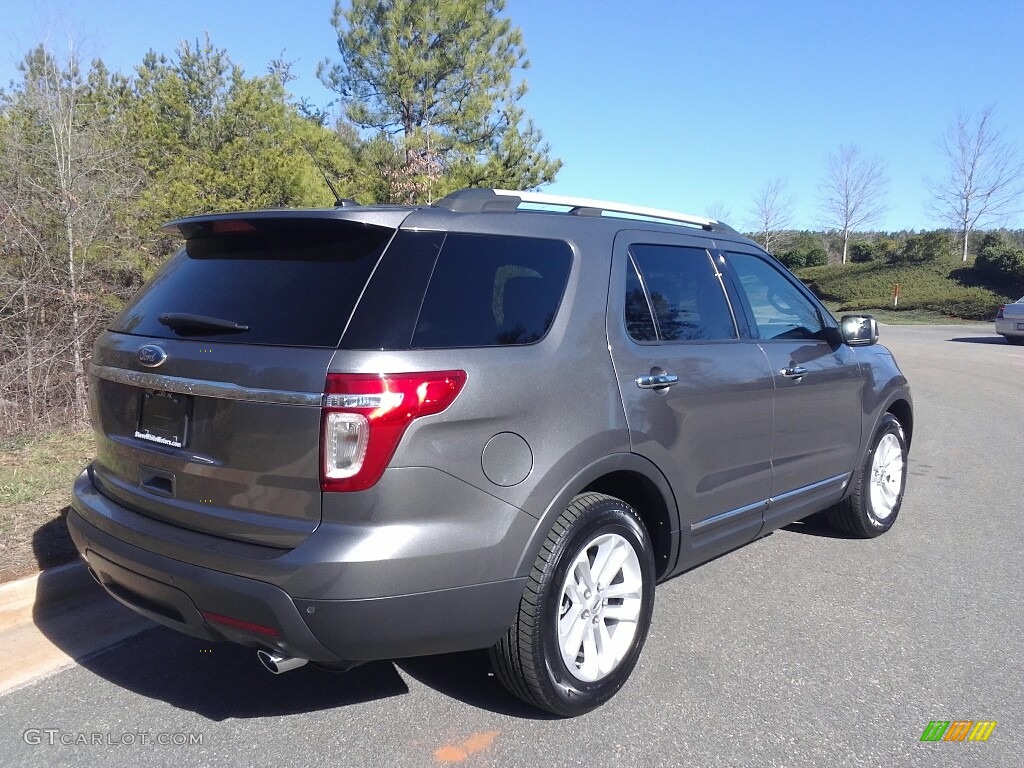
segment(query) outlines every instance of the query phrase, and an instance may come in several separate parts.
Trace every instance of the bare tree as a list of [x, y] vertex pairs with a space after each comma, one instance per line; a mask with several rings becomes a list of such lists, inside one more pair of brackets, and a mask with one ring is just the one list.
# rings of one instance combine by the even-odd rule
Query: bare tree
[[825, 226], [839, 235], [842, 243], [842, 264], [847, 262], [849, 242], [854, 233], [879, 220], [887, 210], [885, 199], [888, 183], [884, 162], [878, 156], [866, 156], [855, 144], [841, 146], [837, 154], [829, 154], [825, 177], [818, 190], [822, 195], [821, 207]]
[[773, 253], [783, 245], [784, 232], [792, 227], [793, 209], [795, 202], [792, 196], [787, 193], [786, 180], [781, 177], [776, 177], [765, 182], [756, 194], [750, 212], [754, 221], [754, 228], [757, 233], [756, 238], [766, 250]]
[[132, 164], [127, 133], [100, 101], [94, 88], [81, 75], [78, 57], [73, 48], [63, 65], [41, 47], [30, 53], [22, 67], [23, 81], [0, 101], [3, 132], [0, 139], [0, 304], [5, 304], [1, 356], [6, 370], [23, 372], [17, 393], [27, 402], [29, 423], [39, 416], [43, 405], [63, 408], [69, 421], [79, 422], [87, 418], [86, 379], [87, 351], [97, 325], [106, 311], [98, 294], [101, 290], [91, 273], [103, 262], [118, 227], [117, 218], [142, 181]]
[[1002, 132], [993, 125], [994, 108], [990, 106], [983, 110], [975, 121], [969, 113], [959, 112], [938, 144], [948, 163], [948, 173], [944, 179], [932, 182], [932, 210], [937, 217], [951, 223], [960, 236], [962, 261], [967, 262], [970, 235], [978, 228], [1019, 212], [1024, 182], [1024, 162], [1017, 147], [1003, 138]]
[[726, 223], [732, 218], [732, 212], [726, 203], [720, 200], [716, 200], [705, 208], [705, 215], [709, 218], [718, 222]]

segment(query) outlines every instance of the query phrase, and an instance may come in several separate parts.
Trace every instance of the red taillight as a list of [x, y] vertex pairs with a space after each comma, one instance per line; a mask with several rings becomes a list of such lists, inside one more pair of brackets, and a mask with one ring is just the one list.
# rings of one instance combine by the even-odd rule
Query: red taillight
[[358, 491], [371, 487], [380, 479], [409, 423], [417, 418], [442, 412], [455, 400], [466, 381], [466, 372], [459, 370], [448, 371], [373, 375], [361, 374], [329, 374], [327, 378], [321, 426], [321, 487], [323, 491]]
[[996, 319], [1000, 319], [1004, 317], [1004, 311], [1005, 305], [1001, 305], [998, 310], [996, 315]]

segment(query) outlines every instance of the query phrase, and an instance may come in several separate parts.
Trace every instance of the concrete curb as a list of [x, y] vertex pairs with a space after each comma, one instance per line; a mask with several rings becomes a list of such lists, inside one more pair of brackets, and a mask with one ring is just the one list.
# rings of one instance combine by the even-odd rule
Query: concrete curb
[[[96, 586], [83, 562], [79, 560], [39, 572], [34, 575], [0, 585], [0, 632], [31, 619], [37, 612], [49, 614], [73, 604], [84, 594]], [[37, 606], [37, 598], [45, 595], [46, 599]]]
[[0, 659], [0, 696], [71, 665], [153, 626], [150, 622], [111, 599], [93, 579], [81, 561], [43, 571], [33, 576], [0, 585], [0, 641], [6, 652]]

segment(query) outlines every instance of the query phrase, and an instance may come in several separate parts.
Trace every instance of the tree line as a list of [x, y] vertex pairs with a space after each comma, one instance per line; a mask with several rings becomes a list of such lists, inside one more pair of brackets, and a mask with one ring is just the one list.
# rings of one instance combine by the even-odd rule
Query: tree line
[[[961, 262], [966, 263], [972, 251], [972, 236], [984, 227], [999, 226], [1024, 209], [1024, 156], [1017, 145], [1007, 139], [995, 122], [994, 107], [988, 106], [975, 115], [959, 111], [937, 143], [944, 175], [926, 180], [929, 213], [955, 237]], [[820, 220], [826, 249], [835, 251], [836, 261], [844, 264], [851, 260], [851, 249], [888, 211], [886, 196], [889, 181], [885, 162], [879, 155], [870, 155], [855, 144], [844, 144], [827, 158], [824, 172], [818, 187]], [[793, 253], [791, 223], [795, 201], [782, 176], [767, 180], [755, 193], [749, 216], [753, 237], [772, 253]], [[808, 255], [801, 266], [816, 266], [820, 261], [820, 254], [797, 248]], [[860, 261], [871, 251], [859, 248]]]
[[[259, 74], [247, 74], [208, 38], [182, 42], [172, 54], [150, 51], [130, 73], [111, 72], [99, 59], [86, 63], [75, 49], [61, 52], [39, 46], [23, 57], [16, 80], [0, 91], [0, 435], [85, 421], [90, 348], [97, 334], [176, 246], [158, 227], [166, 221], [197, 213], [270, 207], [331, 205], [338, 196], [366, 203], [428, 203], [466, 185], [532, 189], [554, 181], [561, 165], [522, 106], [528, 61], [521, 31], [503, 14], [506, 0], [336, 0], [332, 20], [337, 38], [337, 55], [321, 64], [317, 74], [336, 99], [328, 109], [294, 97], [287, 90], [294, 77], [288, 60], [275, 59]], [[791, 228], [793, 201], [782, 178], [770, 180], [754, 195], [752, 235], [791, 267], [866, 258], [878, 239], [861, 237], [885, 211], [885, 164], [851, 144], [830, 155], [820, 189], [823, 231], [796, 233]], [[959, 115], [942, 143], [950, 173], [932, 184], [933, 201], [960, 239], [962, 258], [978, 249], [969, 243], [974, 232], [1004, 216], [1019, 203], [1024, 166], [1016, 150], [996, 128], [991, 108], [977, 116]], [[918, 246], [895, 236], [898, 252]], [[993, 271], [1012, 258], [992, 256]]]
[[248, 75], [207, 37], [182, 43], [170, 56], [149, 51], [131, 74], [110, 72], [100, 59], [85, 63], [77, 50], [58, 52], [39, 45], [18, 66], [19, 77], [0, 92], [0, 433], [7, 434], [86, 420], [89, 350], [97, 334], [175, 246], [158, 228], [168, 220], [197, 213], [283, 206], [328, 206], [339, 196], [365, 203], [427, 203], [465, 185], [531, 189], [554, 180], [561, 164], [519, 104], [527, 89], [519, 74], [529, 65], [520, 31], [503, 14], [505, 0], [355, 0], [336, 3], [332, 20], [337, 36], [338, 60], [324, 60], [318, 75], [336, 96], [337, 115], [290, 96], [291, 63], [273, 60], [262, 74]]

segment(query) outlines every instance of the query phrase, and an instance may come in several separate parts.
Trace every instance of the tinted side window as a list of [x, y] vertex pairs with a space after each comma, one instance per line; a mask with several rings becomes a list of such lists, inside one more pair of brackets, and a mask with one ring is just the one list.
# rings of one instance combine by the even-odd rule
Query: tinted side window
[[571, 249], [566, 242], [543, 239], [486, 235], [450, 234], [446, 237], [431, 277], [412, 339], [412, 348], [425, 348], [522, 345], [540, 341], [552, 324], [567, 282], [572, 259]]
[[780, 338], [801, 339], [823, 339], [824, 331], [821, 319], [815, 307], [781, 272], [762, 258], [749, 254], [729, 253], [728, 258], [751, 307], [760, 338], [768, 340]]
[[658, 336], [647, 294], [639, 278], [635, 262], [630, 257], [627, 267], [627, 276], [625, 310], [627, 333], [636, 341], [658, 341]]
[[[638, 269], [650, 304], [653, 308], [658, 341], [714, 340], [735, 339], [737, 335], [731, 312], [721, 285], [706, 251], [697, 248], [645, 244], [638, 244], [630, 246], [630, 254]], [[646, 334], [638, 320], [643, 315], [634, 311], [633, 323], [627, 315], [627, 330], [636, 341], [647, 341]], [[639, 307], [636, 297], [630, 294], [631, 286], [627, 284], [627, 312], [633, 307]]]

